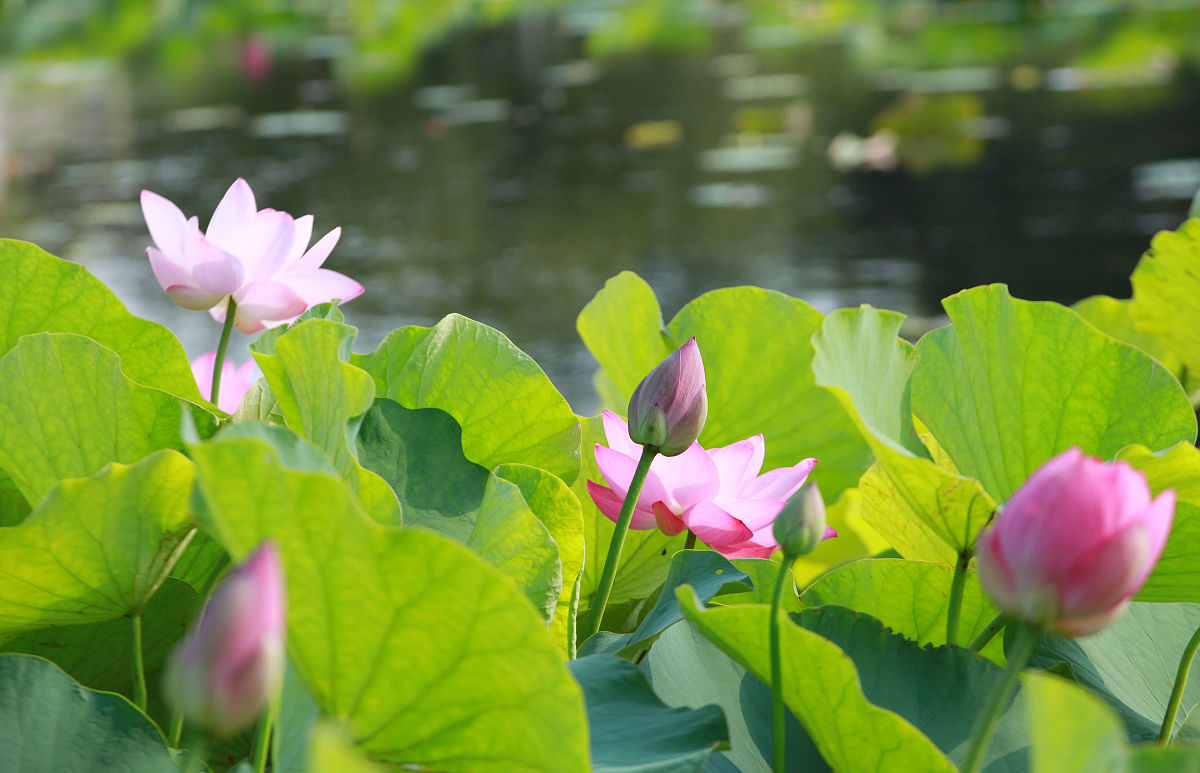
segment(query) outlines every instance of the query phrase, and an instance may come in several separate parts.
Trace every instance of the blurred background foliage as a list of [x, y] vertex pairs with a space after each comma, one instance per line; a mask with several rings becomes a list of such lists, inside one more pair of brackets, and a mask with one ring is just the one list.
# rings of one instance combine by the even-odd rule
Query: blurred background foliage
[[911, 314], [913, 333], [938, 321], [941, 297], [975, 283], [1007, 281], [1017, 296], [1072, 302], [1095, 292], [1127, 297], [1129, 272], [1155, 231], [1178, 226], [1200, 182], [1200, 6], [1193, 0], [220, 0], [0, 0], [0, 235], [29, 239], [93, 269], [138, 313], [171, 325], [194, 355], [211, 346], [205, 321], [172, 308], [139, 265], [148, 238], [135, 201], [141, 187], [161, 192], [204, 222], [232, 178], [246, 176], [263, 205], [316, 215], [319, 233], [340, 224], [345, 233], [330, 265], [363, 280], [369, 292], [348, 311], [367, 349], [399, 324], [429, 324], [457, 310], [500, 328], [537, 359], [581, 412], [593, 408], [589, 357], [572, 329], [575, 315], [609, 275], [633, 268], [655, 285], [668, 315], [692, 297], [721, 285], [758, 284], [802, 297], [822, 310], [868, 302]]

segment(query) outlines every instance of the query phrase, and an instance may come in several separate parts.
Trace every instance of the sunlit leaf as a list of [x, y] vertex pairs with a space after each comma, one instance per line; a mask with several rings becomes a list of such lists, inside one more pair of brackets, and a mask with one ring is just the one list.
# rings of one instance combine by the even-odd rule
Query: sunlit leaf
[[1101, 701], [1060, 677], [1045, 673], [1027, 672], [1022, 677], [1029, 720], [1031, 773], [1121, 773], [1127, 769], [1128, 748], [1120, 732], [1120, 722]]
[[1133, 293], [1131, 309], [1139, 330], [1158, 339], [1193, 372], [1200, 370], [1200, 278], [1195, 269], [1200, 256], [1200, 218], [1194, 216], [1174, 231], [1163, 231], [1156, 234], [1130, 277]]

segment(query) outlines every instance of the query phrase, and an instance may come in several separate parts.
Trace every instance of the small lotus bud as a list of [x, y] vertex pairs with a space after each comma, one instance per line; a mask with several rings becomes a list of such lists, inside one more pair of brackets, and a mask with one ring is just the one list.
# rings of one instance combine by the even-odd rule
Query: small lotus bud
[[800, 496], [793, 498], [776, 517], [773, 526], [773, 536], [786, 556], [797, 557], [811, 553], [827, 536], [833, 536], [826, 524], [826, 512], [825, 505], [817, 485], [814, 481], [806, 487]]
[[692, 338], [669, 356], [644, 378], [635, 390], [629, 404], [628, 413], [630, 438], [636, 443], [656, 449], [663, 456], [676, 456], [687, 450], [698, 437], [707, 417], [707, 401], [703, 364], [696, 340]]
[[222, 581], [202, 613], [173, 652], [165, 668], [164, 686], [168, 704], [191, 722], [204, 726], [221, 738], [233, 735], [254, 721], [280, 687], [285, 660], [284, 644], [286, 603], [283, 574], [278, 551], [273, 543], [266, 542], [243, 565], [231, 571]]

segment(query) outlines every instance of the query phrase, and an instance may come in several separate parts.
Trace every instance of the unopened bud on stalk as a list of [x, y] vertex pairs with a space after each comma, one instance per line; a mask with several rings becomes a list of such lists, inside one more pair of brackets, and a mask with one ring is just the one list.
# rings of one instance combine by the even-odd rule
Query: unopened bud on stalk
[[283, 573], [277, 547], [267, 541], [241, 566], [231, 571], [222, 581], [203, 612], [171, 655], [165, 670], [165, 690], [168, 703], [189, 721], [205, 727], [221, 738], [233, 735], [255, 720], [281, 685], [285, 658], [285, 590]]
[[802, 493], [788, 502], [776, 518], [773, 525], [773, 535], [786, 557], [798, 557], [810, 553], [825, 539], [830, 536], [836, 536], [826, 524], [826, 512], [825, 505], [817, 484], [813, 482], [806, 486]]
[[630, 437], [636, 443], [656, 449], [663, 456], [676, 456], [687, 450], [700, 434], [707, 416], [707, 401], [703, 363], [696, 340], [692, 338], [669, 356], [644, 378], [632, 395], [628, 410], [628, 422]]

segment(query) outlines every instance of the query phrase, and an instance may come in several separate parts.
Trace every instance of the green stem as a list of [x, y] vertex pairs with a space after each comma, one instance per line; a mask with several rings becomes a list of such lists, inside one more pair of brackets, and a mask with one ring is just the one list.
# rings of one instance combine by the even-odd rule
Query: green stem
[[137, 610], [131, 617], [132, 629], [133, 670], [134, 688], [134, 703], [145, 713], [147, 706], [147, 692], [144, 669], [142, 638], [142, 626], [141, 611]]
[[1197, 629], [1190, 640], [1183, 654], [1179, 665], [1175, 682], [1166, 710], [1158, 738], [1159, 743], [1165, 745], [1170, 741], [1176, 717], [1187, 681], [1191, 665], [1195, 654], [1200, 645], [1200, 629]]
[[198, 733], [190, 738], [186, 746], [188, 753], [186, 765], [184, 769], [184, 773], [199, 773], [205, 769], [204, 760], [208, 750], [208, 736], [202, 733]]
[[958, 646], [958, 635], [963, 599], [963, 594], [971, 555], [967, 552], [962, 552], [959, 556], [955, 566], [950, 595], [947, 619], [947, 626], [946, 643], [951, 646]]
[[1008, 615], [1000, 612], [969, 645], [968, 648], [973, 651], [978, 652], [990, 642], [998, 632], [1002, 630], [1008, 623], [1010, 619]]
[[780, 607], [784, 587], [791, 582], [790, 570], [797, 556], [785, 556], [781, 565], [773, 596], [769, 631], [770, 641], [771, 676], [773, 720], [773, 773], [785, 773], [785, 720], [782, 678], [782, 664], [780, 634]]
[[264, 773], [271, 740], [271, 734], [275, 712], [273, 707], [268, 707], [258, 724], [253, 753], [253, 766], [255, 773]]
[[171, 718], [168, 736], [169, 746], [173, 748], [179, 748], [180, 739], [182, 734], [183, 724], [183, 713], [177, 710], [172, 713]]
[[222, 370], [226, 351], [236, 315], [237, 305], [233, 297], [229, 296], [226, 312], [226, 319], [224, 323], [216, 352], [210, 394], [210, 402], [216, 406], [218, 401]]
[[992, 693], [983, 711], [978, 717], [967, 755], [960, 769], [961, 773], [977, 773], [999, 717], [1014, 691], [1019, 673], [1030, 657], [1039, 634], [1038, 629], [1018, 621], [1016, 628], [1006, 667], [998, 683], [994, 685]]
[[652, 461], [657, 452], [657, 448], [645, 446], [624, 500], [610, 544], [602, 574], [593, 600], [586, 638], [595, 634], [599, 629], [612, 588], [623, 545], [636, 504]]
[[688, 530], [684, 548], [685, 550], [689, 550], [694, 549], [696, 544], [697, 540], [696, 534], [690, 530]]

